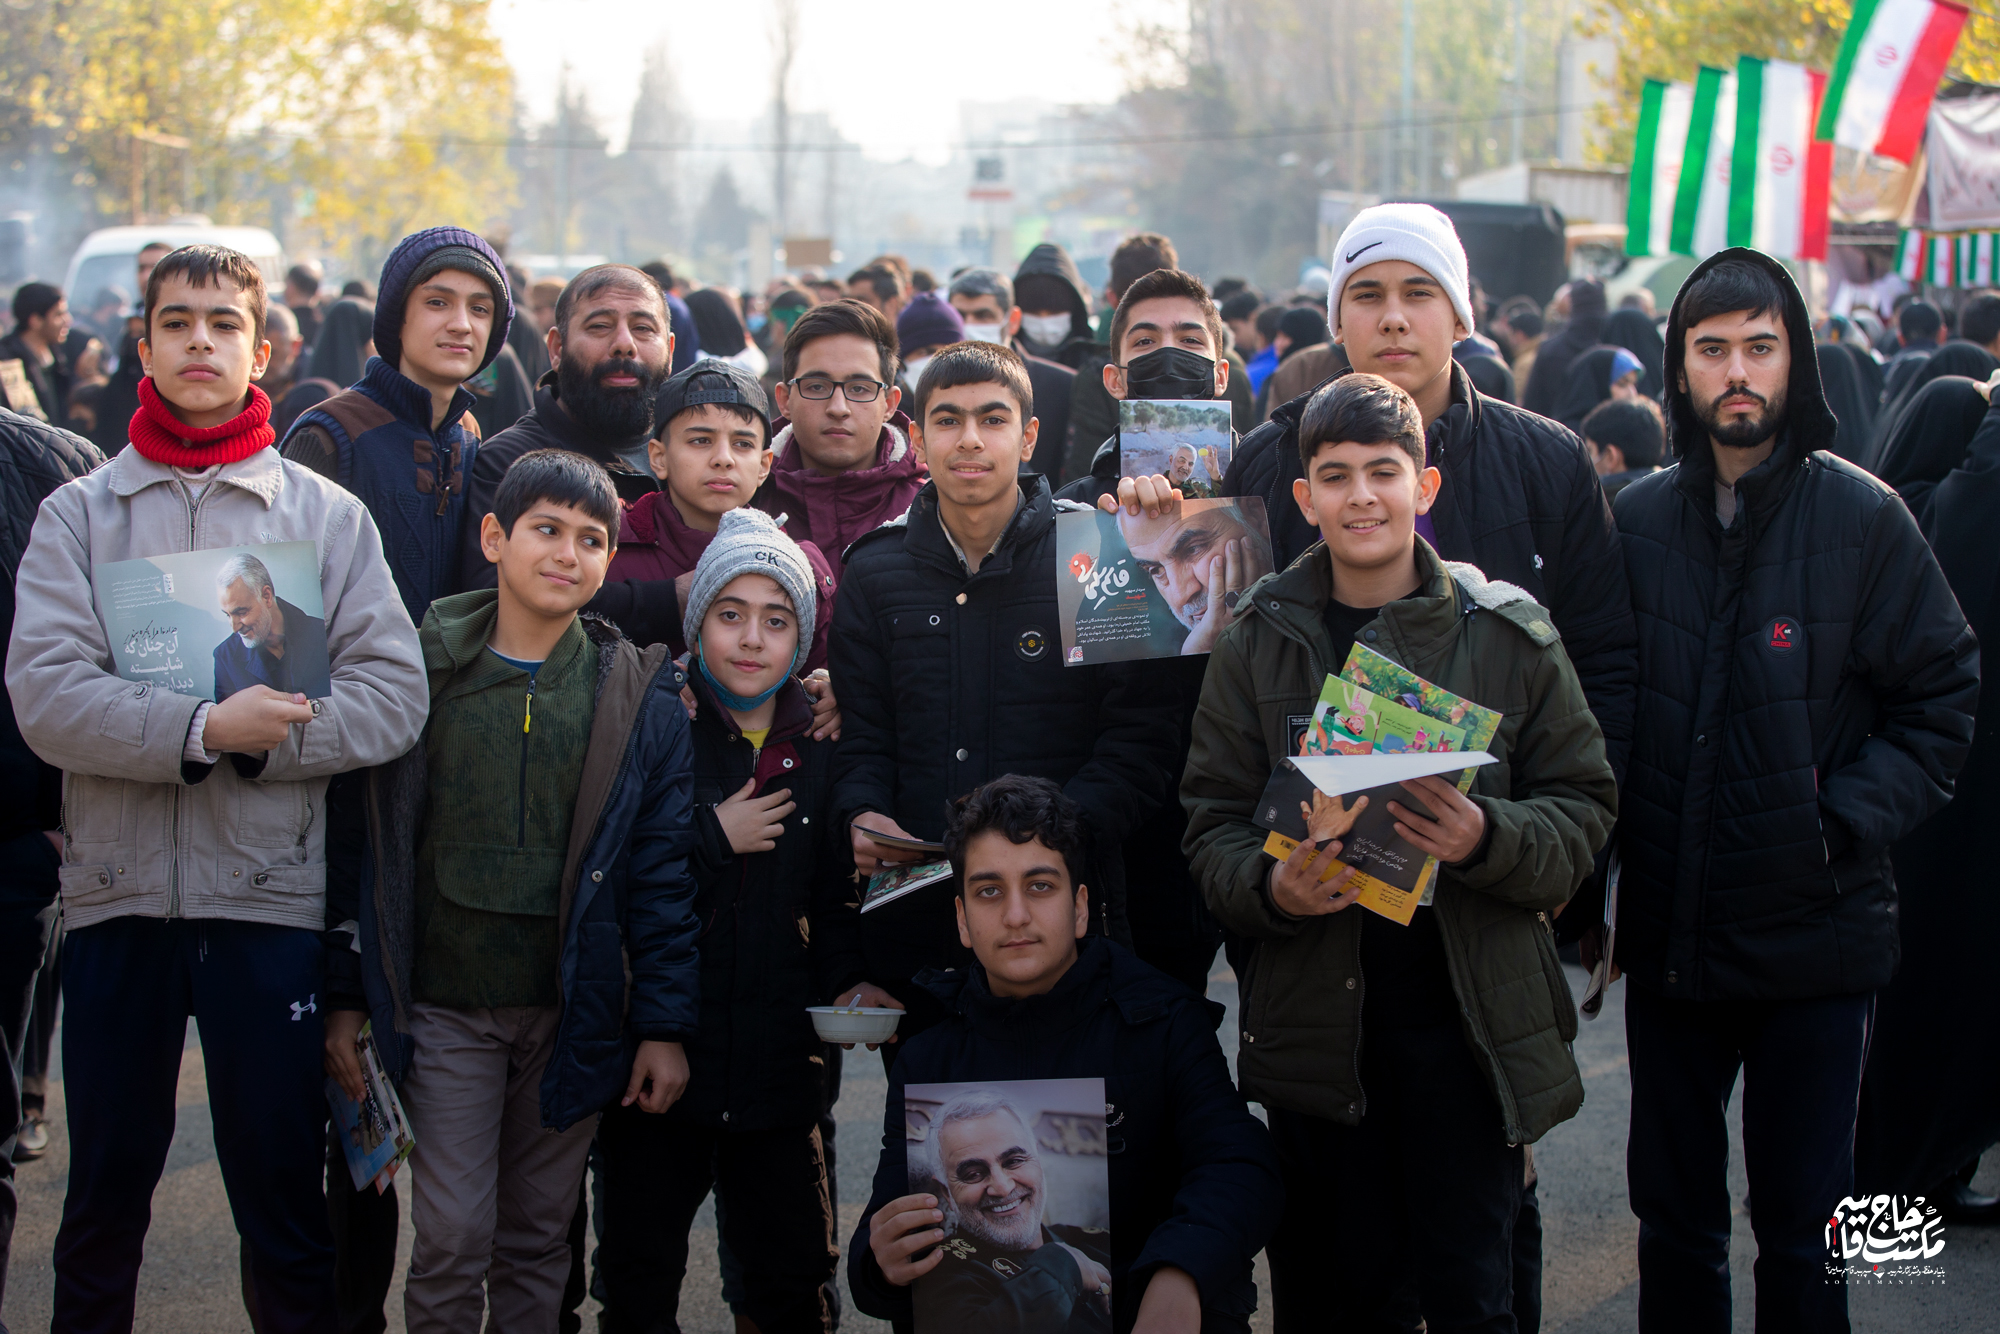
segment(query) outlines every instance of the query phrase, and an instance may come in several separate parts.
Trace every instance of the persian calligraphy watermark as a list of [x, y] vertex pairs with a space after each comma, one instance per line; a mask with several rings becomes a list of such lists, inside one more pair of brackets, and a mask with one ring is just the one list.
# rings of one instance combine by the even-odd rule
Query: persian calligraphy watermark
[[1825, 1233], [1830, 1259], [1826, 1265], [1827, 1281], [1853, 1285], [1931, 1285], [1945, 1282], [1945, 1267], [1931, 1263], [1944, 1249], [1942, 1213], [1922, 1196], [1875, 1196], [1843, 1198], [1830, 1217]]

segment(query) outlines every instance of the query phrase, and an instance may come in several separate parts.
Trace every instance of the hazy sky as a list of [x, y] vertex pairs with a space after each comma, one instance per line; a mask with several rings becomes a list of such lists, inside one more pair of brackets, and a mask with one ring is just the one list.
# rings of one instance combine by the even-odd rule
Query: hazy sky
[[[1059, 102], [1111, 101], [1121, 90], [1124, 76], [1117, 59], [1119, 35], [1139, 18], [1169, 19], [1186, 11], [1176, 0], [1005, 0], [1004, 4], [972, 6], [925, 0], [800, 0], [805, 45], [792, 79], [793, 106], [802, 111], [828, 111], [844, 134], [877, 156], [900, 156], [903, 149], [949, 142], [956, 131], [958, 102], [1038, 98]], [[587, 89], [603, 129], [622, 145], [645, 49], [661, 36], [670, 42], [685, 105], [700, 116], [748, 119], [762, 111], [770, 95], [770, 7], [764, 0], [493, 0], [491, 15], [532, 116], [548, 114], [564, 62]]]

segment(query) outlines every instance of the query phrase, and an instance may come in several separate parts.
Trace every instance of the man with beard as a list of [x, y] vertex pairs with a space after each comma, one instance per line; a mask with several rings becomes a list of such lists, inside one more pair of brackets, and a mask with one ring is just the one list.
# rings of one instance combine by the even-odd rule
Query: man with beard
[[1828, 451], [1837, 428], [1822, 391], [1806, 302], [1779, 261], [1736, 247], [1699, 265], [1674, 302], [1665, 345], [1669, 427], [1679, 464], [1626, 486], [1615, 506], [1639, 636], [1639, 700], [1619, 827], [1623, 861], [1617, 965], [1630, 980], [1625, 1009], [1632, 1092], [1628, 1174], [1632, 1210], [1639, 1216], [1639, 1330], [1699, 1334], [1731, 1328], [1727, 1105], [1740, 1070], [1744, 1076], [1743, 1132], [1758, 1256], [1755, 1269], [1758, 1326], [1846, 1330], [1846, 1285], [1826, 1278], [1828, 1220], [1848, 1195], [1890, 1188], [1853, 1180], [1857, 1105], [1877, 992], [1898, 964], [1898, 910], [1889, 847], [1946, 804], [1972, 739], [1979, 684], [1977, 643], [1930, 548], [1894, 490]]
[[[669, 374], [674, 342], [663, 292], [643, 271], [626, 265], [604, 264], [583, 271], [564, 288], [546, 341], [554, 367], [538, 384], [533, 409], [517, 423], [493, 436], [478, 448], [466, 483], [471, 515], [487, 514], [509, 464], [535, 449], [556, 448], [583, 454], [610, 471], [624, 501], [658, 489], [647, 462], [656, 390]], [[495, 568], [478, 548], [477, 521], [466, 525], [459, 562], [462, 588], [494, 587]]]
[[262, 685], [286, 694], [301, 693], [312, 699], [325, 698], [331, 690], [324, 622], [276, 595], [268, 568], [255, 556], [242, 552], [226, 561], [216, 575], [220, 608], [231, 623], [231, 634], [214, 649], [215, 697], [218, 702], [249, 686]]
[[1182, 656], [1208, 653], [1232, 617], [1232, 608], [1224, 604], [1226, 593], [1211, 590], [1241, 590], [1273, 568], [1268, 542], [1245, 523], [1241, 509], [1216, 506], [1163, 513], [1157, 517], [1121, 510], [1119, 526], [1132, 557], [1151, 578], [1175, 617], [1189, 633], [1180, 650]]
[[[1044, 1168], [1035, 1135], [1020, 1111], [999, 1091], [973, 1088], [941, 1106], [932, 1122], [934, 1159], [919, 1170], [945, 1191], [952, 1236], [942, 1247], [936, 1277], [918, 1286], [918, 1322], [934, 1329], [948, 1321], [972, 1334], [1004, 1334], [1050, 1327], [1045, 1320], [1067, 1310], [1067, 1319], [1054, 1328], [1078, 1332], [1110, 1329], [1109, 1235], [1099, 1229], [1044, 1222], [1047, 1202]], [[913, 1190], [931, 1185], [913, 1173]]]

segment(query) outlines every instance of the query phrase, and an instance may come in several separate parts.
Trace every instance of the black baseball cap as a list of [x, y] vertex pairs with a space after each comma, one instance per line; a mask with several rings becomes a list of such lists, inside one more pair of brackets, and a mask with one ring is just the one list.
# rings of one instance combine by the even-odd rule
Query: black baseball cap
[[763, 425], [766, 446], [770, 444], [771, 432], [769, 400], [758, 378], [736, 363], [715, 359], [702, 359], [666, 380], [657, 392], [655, 403], [655, 438], [662, 438], [673, 419], [688, 409], [706, 404], [732, 405], [746, 408], [755, 413]]

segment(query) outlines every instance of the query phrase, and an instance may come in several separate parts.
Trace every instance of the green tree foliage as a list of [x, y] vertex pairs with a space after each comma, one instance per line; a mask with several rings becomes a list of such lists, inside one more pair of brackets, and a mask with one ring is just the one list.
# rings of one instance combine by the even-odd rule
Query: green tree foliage
[[[1607, 109], [1601, 147], [1608, 161], [1629, 161], [1641, 86], [1648, 79], [1688, 81], [1700, 64], [1730, 69], [1741, 55], [1803, 63], [1815, 69], [1831, 72], [1852, 13], [1852, 0], [1797, 0], [1774, 11], [1755, 0], [1601, 0], [1603, 8], [1581, 20], [1580, 27], [1588, 33], [1616, 36], [1619, 44], [1619, 95]], [[1975, 82], [2000, 83], [2000, 11], [1974, 6], [1960, 38], [1947, 74]]]
[[500, 218], [512, 199], [503, 142], [511, 98], [511, 74], [488, 22], [488, 0], [26, 0], [8, 0], [0, 9], [0, 150], [14, 158], [43, 153], [65, 162], [64, 183], [83, 192], [101, 221], [126, 221], [136, 202], [148, 215], [199, 209], [222, 222], [285, 222], [292, 250], [343, 256], [358, 267], [370, 265], [407, 229], [445, 219], [480, 228]]

